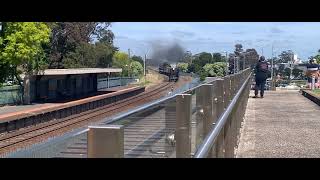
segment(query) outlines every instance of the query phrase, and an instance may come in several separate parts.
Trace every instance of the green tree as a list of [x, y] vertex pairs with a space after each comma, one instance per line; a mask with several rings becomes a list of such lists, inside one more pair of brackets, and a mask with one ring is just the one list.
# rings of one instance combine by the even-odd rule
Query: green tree
[[49, 68], [64, 68], [64, 62], [70, 63], [63, 58], [69, 58], [70, 54], [74, 53], [79, 46], [83, 46], [79, 48], [82, 49], [86, 47], [91, 48], [90, 46], [84, 46], [83, 44], [89, 43], [93, 41], [93, 40], [97, 40], [101, 43], [106, 44], [105, 48], [108, 48], [108, 51], [114, 52], [118, 49], [113, 46], [113, 42], [114, 36], [112, 32], [109, 28], [112, 24], [108, 22], [53, 22], [48, 24], [52, 30], [52, 34], [50, 38], [50, 45], [47, 50], [49, 55]]
[[141, 63], [137, 61], [132, 61], [130, 64], [130, 76], [132, 76], [136, 77], [142, 74], [143, 72], [143, 67]]
[[290, 50], [286, 51], [283, 51], [279, 56], [280, 62], [283, 63], [287, 63], [293, 60], [294, 53]]
[[292, 75], [296, 78], [302, 78], [303, 74], [303, 70], [302, 70], [295, 68], [292, 70]]
[[203, 69], [201, 69], [198, 74], [199, 74], [200, 78], [200, 81], [204, 81], [206, 77], [210, 76], [209, 75], [208, 72], [207, 72]]
[[112, 59], [114, 52], [110, 47], [109, 45], [104, 43], [98, 42], [95, 44], [85, 43], [83, 42], [78, 45], [74, 52], [69, 52], [63, 60], [64, 67], [67, 68], [99, 68], [97, 67], [103, 68], [110, 67], [112, 64]]
[[0, 38], [0, 60], [2, 68], [4, 67], [11, 68], [13, 73], [20, 83], [19, 73], [24, 73], [28, 75], [36, 74], [41, 70], [45, 68], [46, 64], [46, 56], [44, 52], [43, 48], [49, 41], [50, 33], [50, 29], [45, 23], [37, 22], [6, 22]]
[[181, 71], [186, 73], [188, 70], [188, 63], [178, 63], [177, 66]]
[[284, 64], [280, 64], [279, 67], [278, 71], [280, 72], [278, 73], [284, 74], [285, 66]]
[[195, 72], [195, 65], [193, 62], [192, 64], [188, 64], [188, 70], [187, 71], [188, 73]]
[[256, 50], [254, 49], [246, 49], [245, 54], [245, 58], [244, 56], [246, 67], [246, 68], [248, 67], [253, 68], [258, 61], [259, 57], [259, 56]]
[[317, 64], [320, 64], [320, 48], [318, 51], [318, 54], [314, 56], [309, 57], [309, 60], [314, 59], [316, 59]]
[[[193, 61], [194, 64], [200, 66], [198, 67], [203, 67], [204, 65], [208, 63], [212, 63], [212, 57], [211, 53], [203, 52], [201, 53], [197, 56], [195, 58]], [[196, 69], [196, 71], [197, 73], [199, 69]]]
[[95, 59], [96, 61], [95, 49], [94, 45], [87, 43], [80, 43], [76, 48], [74, 52], [69, 52], [68, 55], [65, 56], [63, 60], [64, 68], [80, 68], [91, 67], [95, 67]]
[[239, 55], [239, 53], [243, 52], [243, 48], [242, 44], [236, 44], [235, 47], [235, 54], [238, 55]]
[[222, 56], [221, 53], [213, 53], [212, 56], [212, 61], [213, 63], [218, 62], [225, 62], [225, 57]]
[[217, 77], [217, 76], [221, 77], [225, 75], [226, 74], [225, 69], [226, 68], [226, 64], [222, 62], [218, 62], [216, 63], [210, 64], [206, 64], [203, 68], [206, 73], [211, 77]]
[[128, 76], [129, 74], [131, 60], [129, 58], [128, 54], [127, 54], [123, 52], [118, 52], [120, 51], [116, 52], [113, 56], [112, 66], [113, 65], [115, 67], [122, 68], [122, 75], [124, 76]]
[[143, 65], [144, 63], [144, 61], [142, 57], [141, 56], [137, 56], [135, 55], [131, 57], [131, 59], [140, 63]]
[[97, 42], [95, 45], [96, 61], [96, 67], [105, 68], [112, 66], [113, 55], [114, 55], [116, 49], [110, 44], [102, 42]]
[[284, 71], [284, 75], [287, 76], [288, 80], [290, 78], [291, 74], [291, 69], [289, 68], [285, 68]]

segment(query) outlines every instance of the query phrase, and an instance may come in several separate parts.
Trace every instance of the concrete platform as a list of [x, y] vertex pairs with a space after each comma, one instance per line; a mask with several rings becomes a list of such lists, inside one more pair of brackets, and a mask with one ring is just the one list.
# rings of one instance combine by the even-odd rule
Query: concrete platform
[[269, 91], [265, 93], [265, 99], [259, 99], [249, 98], [243, 126], [241, 130], [241, 134], [239, 144], [236, 155], [236, 157], [245, 158], [257, 157], [258, 158], [320, 158], [320, 106], [311, 101], [300, 94], [299, 91], [291, 90], [282, 90], [280, 91]]
[[77, 100], [74, 100], [63, 103], [43, 103], [28, 105], [12, 106], [8, 106], [0, 107], [0, 123], [5, 122], [7, 122], [32, 116], [39, 114], [43, 114], [49, 112], [75, 106], [89, 102], [93, 102], [120, 94], [132, 91], [133, 91], [140, 88], [136, 86], [125, 86], [127, 87], [111, 89], [114, 90], [109, 93], [107, 93], [98, 95]]
[[1, 107], [0, 108], [0, 116], [8, 113], [12, 113], [22, 111], [34, 109], [37, 108], [35, 109], [42, 107], [48, 107], [53, 105], [56, 103], [42, 103], [38, 104], [24, 105], [8, 105]]

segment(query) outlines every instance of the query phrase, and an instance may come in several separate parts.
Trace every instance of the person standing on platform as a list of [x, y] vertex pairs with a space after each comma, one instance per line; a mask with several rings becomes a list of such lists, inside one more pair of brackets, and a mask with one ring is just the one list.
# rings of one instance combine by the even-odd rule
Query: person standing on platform
[[257, 64], [255, 68], [255, 83], [256, 81], [255, 90], [255, 96], [252, 98], [256, 98], [258, 97], [259, 89], [260, 91], [260, 97], [263, 98], [264, 96], [264, 92], [266, 81], [268, 77], [268, 72], [269, 72], [268, 68], [268, 64], [265, 60], [265, 57], [263, 56], [261, 56], [258, 63]]

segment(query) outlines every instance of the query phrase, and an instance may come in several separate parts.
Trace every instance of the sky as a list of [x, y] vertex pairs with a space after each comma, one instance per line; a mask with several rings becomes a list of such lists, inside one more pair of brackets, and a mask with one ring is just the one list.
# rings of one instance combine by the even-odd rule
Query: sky
[[132, 55], [144, 56], [146, 53], [149, 58], [152, 53], [152, 45], [168, 45], [174, 43], [179, 43], [186, 51], [189, 50], [194, 54], [202, 52], [210, 52], [231, 53], [235, 50], [234, 45], [238, 43], [242, 44], [244, 49], [255, 48], [260, 56], [262, 54], [269, 59], [272, 55], [272, 46], [273, 44], [274, 54], [278, 55], [285, 50], [292, 50], [301, 60], [307, 60], [309, 56], [316, 55], [320, 45], [320, 22], [116, 22], [112, 24], [111, 29], [115, 35], [114, 44], [122, 51], [128, 52], [129, 47]]

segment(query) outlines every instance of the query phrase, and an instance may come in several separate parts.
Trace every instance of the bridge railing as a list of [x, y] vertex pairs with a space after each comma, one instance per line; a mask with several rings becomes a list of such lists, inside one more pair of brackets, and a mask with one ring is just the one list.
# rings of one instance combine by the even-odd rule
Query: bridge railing
[[[247, 69], [238, 73], [222, 78], [218, 78], [208, 83], [199, 85], [181, 93], [171, 96], [149, 105], [137, 109], [135, 113], [150, 111], [151, 107], [157, 106], [161, 106], [162, 112], [157, 114], [159, 119], [163, 119], [162, 124], [153, 134], [137, 145], [134, 149], [127, 152], [123, 151], [125, 145], [126, 129], [122, 126], [90, 127], [88, 139], [88, 157], [127, 157], [135, 150], [142, 151], [143, 147], [149, 146], [149, 150], [153, 148], [156, 149], [160, 146], [147, 144], [151, 142], [156, 143], [164, 140], [161, 150], [154, 151], [155, 154], [161, 153], [166, 157], [187, 158], [194, 157], [198, 158], [211, 157], [234, 157], [238, 139], [239, 139], [239, 133], [249, 95], [251, 74], [250, 69]], [[110, 139], [98, 138], [92, 138], [99, 136], [94, 133], [102, 133], [101, 128], [105, 130], [105, 138]], [[133, 112], [128, 113], [116, 118], [115, 121], [127, 117], [132, 116]], [[106, 149], [111, 144], [116, 148]], [[111, 137], [109, 133], [116, 135], [116, 137]], [[154, 124], [151, 129], [157, 127]], [[144, 130], [148, 131], [147, 125]], [[150, 123], [154, 120], [150, 118]], [[115, 139], [123, 139], [120, 141]]]
[[248, 99], [249, 89], [250, 70], [247, 69], [238, 73], [221, 78], [217, 78], [204, 84], [192, 83], [178, 91], [159, 100], [157, 100], [124, 113], [104, 119], [97, 123], [91, 125], [87, 128], [80, 129], [52, 140], [15, 153], [9, 154], [5, 157], [63, 157], [67, 154], [75, 154], [77, 150], [84, 148], [78, 144], [86, 144], [86, 153], [82, 152], [82, 157], [126, 157], [157, 157], [180, 158], [203, 157], [234, 157], [234, 149], [237, 145], [239, 131]]
[[[250, 89], [251, 75], [250, 70], [246, 70], [239, 74], [233, 75], [229, 77], [224, 78], [223, 86], [224, 98], [219, 98], [222, 94], [207, 96], [211, 98], [215, 98], [215, 102], [214, 106], [218, 107], [223, 105], [224, 110], [218, 109], [213, 116], [211, 122], [207, 121], [206, 125], [208, 130], [203, 132], [204, 137], [203, 141], [199, 146], [194, 156], [195, 158], [218, 157], [225, 157], [229, 158], [235, 156], [235, 149], [238, 145], [239, 135], [241, 124], [243, 120], [246, 107], [249, 95]], [[228, 85], [230, 80], [230, 86]]]

